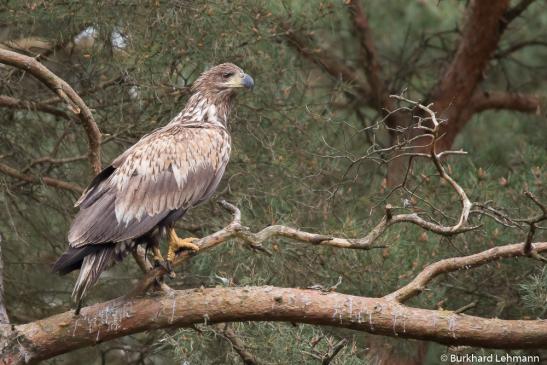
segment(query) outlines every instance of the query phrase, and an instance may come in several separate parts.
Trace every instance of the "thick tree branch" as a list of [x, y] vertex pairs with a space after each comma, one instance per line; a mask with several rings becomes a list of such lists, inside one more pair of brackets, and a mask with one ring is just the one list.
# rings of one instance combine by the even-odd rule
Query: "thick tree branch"
[[80, 348], [139, 332], [163, 328], [187, 327], [195, 324], [243, 321], [285, 321], [341, 327], [394, 337], [420, 339], [453, 345], [464, 345], [497, 348], [537, 348], [547, 346], [547, 322], [543, 320], [512, 320], [488, 319], [450, 312], [411, 308], [383, 298], [369, 298], [305, 289], [266, 287], [193, 289], [177, 291], [162, 295], [137, 299], [121, 298], [84, 308], [79, 316], [70, 311], [34, 322], [16, 326], [1, 350], [4, 364], [18, 364], [39, 361]]
[[470, 107], [473, 112], [480, 112], [491, 109], [506, 109], [529, 113], [540, 113], [540, 100], [537, 96], [515, 93], [493, 92], [477, 92], [470, 101]]
[[449, 149], [457, 135], [469, 120], [471, 115], [465, 112], [478, 84], [482, 79], [489, 62], [498, 44], [501, 35], [500, 22], [508, 7], [509, 1], [505, 0], [489, 1], [471, 0], [467, 12], [467, 17], [457, 49], [454, 56], [433, 92], [431, 100], [434, 104], [434, 111], [439, 113], [440, 118], [448, 121], [442, 128], [442, 132], [445, 136], [439, 144], [439, 150]]
[[[408, 284], [394, 292], [384, 297], [385, 299], [403, 302], [408, 300], [425, 290], [427, 284], [439, 275], [446, 273], [479, 266], [503, 258], [523, 256], [527, 255], [523, 250], [523, 243], [508, 245], [497, 247], [475, 254], [469, 256], [448, 258], [429, 265]], [[547, 242], [534, 243], [533, 248], [536, 253], [547, 251]]]
[[49, 88], [60, 97], [68, 104], [71, 111], [75, 113], [81, 121], [88, 139], [89, 149], [89, 159], [93, 170], [96, 174], [101, 171], [100, 151], [101, 133], [92, 115], [90, 110], [78, 94], [74, 91], [70, 85], [50, 71], [49, 69], [35, 59], [12, 51], [0, 49], [0, 62], [29, 72]]
[[76, 184], [45, 176], [43, 177], [38, 177], [20, 172], [20, 171], [7, 165], [0, 163], [0, 172], [20, 180], [25, 181], [29, 183], [36, 184], [43, 184], [60, 189], [72, 191], [80, 194], [83, 192], [83, 188]]
[[371, 91], [372, 101], [376, 109], [380, 111], [385, 109], [392, 110], [391, 102], [385, 89], [385, 85], [382, 76], [382, 69], [372, 33], [369, 24], [368, 19], [363, 9], [359, 0], [349, 0], [347, 4], [353, 26], [354, 32], [358, 38], [364, 64], [364, 68]]

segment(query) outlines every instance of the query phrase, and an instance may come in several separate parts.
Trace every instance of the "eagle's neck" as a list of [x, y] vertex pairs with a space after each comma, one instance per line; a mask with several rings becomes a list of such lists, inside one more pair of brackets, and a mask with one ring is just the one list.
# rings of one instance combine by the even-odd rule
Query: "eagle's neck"
[[228, 126], [228, 120], [232, 104], [232, 95], [227, 93], [225, 95], [219, 94], [213, 96], [198, 91], [191, 96], [185, 108], [172, 120], [170, 124], [210, 125], [218, 127], [227, 128]]

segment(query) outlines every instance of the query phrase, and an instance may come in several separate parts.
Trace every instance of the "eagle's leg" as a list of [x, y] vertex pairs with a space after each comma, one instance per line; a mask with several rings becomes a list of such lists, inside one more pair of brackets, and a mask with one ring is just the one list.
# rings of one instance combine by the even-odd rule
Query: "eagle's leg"
[[165, 260], [162, 255], [160, 249], [160, 237], [159, 232], [149, 232], [148, 234], [144, 235], [137, 239], [136, 244], [146, 244], [146, 250], [151, 249], [153, 254], [153, 259], [154, 267], [164, 266]]
[[78, 316], [80, 313], [81, 309], [83, 305], [82, 300], [82, 298], [80, 298], [77, 302], [77, 304], [75, 310], [75, 316]]
[[176, 232], [174, 228], [170, 228], [168, 231], [168, 244], [167, 263], [168, 267], [172, 267], [172, 263], [176, 255], [176, 252], [181, 249], [189, 249], [193, 251], [198, 251], [200, 247], [193, 243], [199, 239], [197, 238], [191, 237], [183, 239], [177, 236]]
[[152, 248], [153, 258], [155, 266], [156, 266], [164, 262], [165, 261], [162, 255], [160, 250], [159, 245], [153, 245]]

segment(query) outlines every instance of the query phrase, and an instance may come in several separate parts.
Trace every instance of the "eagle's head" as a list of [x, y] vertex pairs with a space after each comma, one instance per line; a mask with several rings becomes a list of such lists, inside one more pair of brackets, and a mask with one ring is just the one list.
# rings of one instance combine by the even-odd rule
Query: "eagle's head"
[[251, 76], [243, 72], [243, 70], [237, 66], [231, 63], [224, 63], [213, 67], [203, 73], [193, 84], [193, 90], [196, 92], [202, 92], [206, 94], [231, 94], [236, 90], [240, 88], [252, 89], [254, 85], [254, 82]]

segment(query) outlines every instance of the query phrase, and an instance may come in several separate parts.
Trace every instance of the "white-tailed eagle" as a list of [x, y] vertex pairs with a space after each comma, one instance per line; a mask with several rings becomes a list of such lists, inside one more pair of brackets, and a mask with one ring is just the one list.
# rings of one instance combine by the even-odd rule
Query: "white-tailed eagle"
[[[192, 85], [193, 94], [184, 109], [167, 125], [148, 134], [114, 160], [111, 164], [96, 176], [75, 205], [80, 208], [71, 226], [68, 236], [69, 248], [54, 264], [53, 270], [62, 274], [81, 269], [72, 294], [74, 299], [79, 303], [89, 287], [95, 283], [103, 271], [122, 259], [139, 244], [144, 244], [153, 251], [156, 262], [164, 264], [169, 268], [177, 250], [181, 248], [198, 249], [191, 239], [182, 239], [177, 236], [173, 226], [188, 210], [210, 198], [215, 191], [222, 177], [229, 159], [231, 144], [228, 121], [236, 90], [243, 87], [249, 89], [253, 87], [253, 79], [234, 64], [227, 63], [216, 66], [203, 73]], [[169, 248], [165, 262], [159, 250], [159, 243], [162, 236], [167, 236]]]

